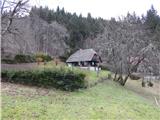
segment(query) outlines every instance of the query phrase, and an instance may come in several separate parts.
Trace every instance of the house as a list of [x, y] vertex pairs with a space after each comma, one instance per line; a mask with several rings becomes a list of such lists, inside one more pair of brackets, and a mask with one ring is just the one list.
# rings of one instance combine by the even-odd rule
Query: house
[[77, 51], [68, 58], [66, 62], [70, 68], [72, 66], [77, 66], [84, 69], [92, 70], [96, 71], [100, 70], [100, 66], [99, 68], [100, 63], [102, 63], [101, 57], [92, 49], [81, 49]]

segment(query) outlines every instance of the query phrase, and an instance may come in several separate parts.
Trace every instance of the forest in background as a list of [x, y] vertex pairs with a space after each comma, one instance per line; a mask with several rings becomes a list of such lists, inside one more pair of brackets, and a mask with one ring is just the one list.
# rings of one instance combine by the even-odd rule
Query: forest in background
[[[50, 24], [54, 21], [56, 21], [60, 24], [65, 26], [69, 32], [70, 36], [68, 41], [67, 42], [71, 49], [75, 49], [78, 48], [83, 47], [83, 41], [89, 37], [92, 39], [96, 37], [96, 35], [101, 33], [104, 31], [105, 23], [106, 22], [108, 21], [114, 23], [112, 22], [119, 23], [124, 23], [137, 24], [144, 25], [146, 30], [150, 30], [150, 32], [154, 34], [158, 34], [159, 33], [160, 25], [160, 18], [153, 6], [148, 10], [146, 15], [144, 16], [143, 14], [141, 17], [137, 16], [135, 12], [131, 13], [133, 14], [128, 13], [127, 15], [120, 18], [119, 16], [119, 20], [115, 20], [115, 18], [111, 18], [111, 20], [105, 20], [101, 18], [93, 18], [89, 12], [87, 16], [88, 17], [82, 17], [82, 15], [77, 15], [76, 13], [72, 14], [68, 12], [65, 12], [64, 8], [60, 9], [58, 6], [57, 9], [55, 11], [48, 8], [49, 7], [45, 7], [43, 8], [42, 6], [38, 8], [35, 6], [34, 8], [33, 6], [30, 12], [30, 15], [35, 14], [37, 15], [44, 20], [49, 24]], [[158, 41], [158, 37], [153, 40]]]
[[49, 7], [45, 7], [43, 8], [42, 6], [38, 8], [35, 6], [34, 8], [33, 6], [30, 12], [30, 15], [36, 14], [37, 15], [42, 19], [46, 21], [49, 25], [50, 24], [54, 21], [56, 21], [60, 24], [66, 27], [70, 35], [69, 39], [66, 42], [66, 44], [70, 46], [70, 48], [74, 51], [82, 47], [83, 47], [83, 43], [86, 38], [91, 37], [93, 38], [94, 37], [98, 34], [103, 32], [104, 26], [103, 28], [104, 22], [105, 21], [101, 18], [93, 18], [89, 12], [87, 17], [82, 17], [82, 15], [77, 15], [76, 13], [72, 14], [68, 12], [65, 12], [64, 8], [60, 9], [58, 6], [57, 9], [55, 11], [48, 8]]
[[[83, 17], [82, 15], [73, 14], [66, 12], [64, 8], [60, 9], [58, 6], [56, 10], [52, 10], [47, 7], [37, 7], [33, 6], [29, 14], [24, 17], [17, 15], [15, 17], [10, 28], [14, 28], [14, 30], [18, 33], [14, 34], [8, 32], [2, 36], [2, 58], [8, 58], [13, 55], [18, 54], [31, 54], [35, 53], [40, 52], [53, 56], [67, 58], [71, 54], [77, 50], [81, 48], [92, 48], [96, 50], [101, 57], [102, 55], [103, 62], [109, 69], [115, 73], [115, 78], [123, 84], [124, 84], [126, 79], [134, 72], [139, 71], [148, 74], [153, 72], [156, 76], [160, 72], [159, 68], [160, 54], [160, 17], [157, 13], [153, 6], [147, 11], [146, 15], [138, 16], [134, 13], [128, 13], [126, 16], [120, 17], [117, 21], [114, 17], [109, 20], [105, 20], [101, 18], [93, 18], [89, 12], [87, 17]], [[3, 16], [11, 14], [8, 12], [4, 12]], [[126, 77], [123, 79], [121, 74], [126, 74]], [[2, 19], [2, 24], [4, 21], [6, 19]], [[143, 60], [143, 64], [140, 67], [140, 65]], [[139, 66], [141, 70], [138, 70]], [[117, 74], [119, 75], [117, 79]], [[2, 26], [3, 29], [3, 23]]]
[[[13, 23], [16, 24], [11, 27], [16, 27], [18, 31], [18, 29], [23, 29], [22, 26], [18, 26], [17, 23], [23, 22], [22, 20], [30, 21], [31, 22], [27, 24], [32, 24], [29, 26], [33, 27], [34, 22], [38, 20], [39, 24], [35, 26], [38, 26], [39, 28], [33, 31], [29, 30], [24, 30], [24, 32], [32, 32], [33, 35], [38, 29], [41, 29], [42, 29], [42, 33], [47, 34], [49, 34], [44, 37], [44, 36], [40, 38], [40, 48], [46, 47], [48, 45], [42, 45], [49, 39], [53, 39], [51, 38], [45, 38], [48, 36], [53, 32], [49, 28], [46, 28], [48, 30], [43, 31], [43, 29], [46, 27], [42, 27], [44, 23], [45, 24], [49, 26], [56, 26], [51, 24], [55, 23], [59, 25], [60, 26], [67, 30], [63, 30], [61, 31], [65, 31], [67, 35], [65, 35], [63, 39], [65, 43], [69, 48], [69, 54], [70, 54], [76, 50], [82, 48], [84, 48], [88, 39], [93, 39], [97, 37], [97, 35], [104, 34], [105, 29], [109, 29], [111, 25], [114, 29], [114, 25], [118, 29], [122, 24], [127, 25], [128, 23], [129, 27], [125, 29], [129, 29], [133, 26], [137, 25], [137, 29], [139, 25], [140, 26], [142, 27], [140, 28], [145, 30], [143, 31], [149, 31], [150, 37], [152, 37], [152, 41], [157, 44], [158, 42], [158, 49], [160, 49], [159, 44], [160, 19], [160, 18], [153, 6], [147, 11], [146, 15], [139, 16], [138, 17], [134, 11], [131, 15], [131, 13], [129, 13], [125, 16], [119, 17], [120, 18], [116, 21], [114, 17], [109, 20], [105, 20], [101, 18], [93, 18], [89, 12], [87, 17], [82, 17], [82, 15], [77, 15], [76, 13], [72, 14], [68, 12], [66, 12], [64, 8], [61, 8], [61, 10], [58, 6], [56, 10], [50, 9], [47, 7], [41, 7], [43, 6], [38, 7], [34, 6], [35, 7], [32, 7], [28, 15], [24, 17], [17, 15], [15, 21], [14, 19]], [[15, 39], [20, 36], [13, 35], [9, 35], [6, 37], [10, 36], [12, 37], [7, 39], [10, 39], [14, 37], [14, 39]], [[10, 14], [8, 12], [4, 12], [4, 15]], [[32, 38], [37, 42], [36, 38]], [[43, 19], [45, 21], [42, 23]], [[31, 28], [29, 29], [33, 29], [35, 28]], [[4, 39], [6, 39], [5, 37], [4, 35]], [[41, 49], [37, 50], [41, 51]], [[43, 48], [42, 52], [44, 52]], [[2, 26], [3, 28], [3, 23]], [[113, 34], [115, 33], [110, 33]], [[124, 38], [119, 38], [122, 39]]]

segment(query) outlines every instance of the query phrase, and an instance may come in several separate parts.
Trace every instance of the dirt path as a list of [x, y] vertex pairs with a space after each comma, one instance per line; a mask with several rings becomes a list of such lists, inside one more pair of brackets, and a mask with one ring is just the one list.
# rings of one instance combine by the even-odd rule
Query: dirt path
[[24, 63], [22, 64], [1, 64], [1, 69], [4, 70], [12, 69], [13, 70], [21, 70], [32, 69], [37, 67], [37, 64], [35, 63]]

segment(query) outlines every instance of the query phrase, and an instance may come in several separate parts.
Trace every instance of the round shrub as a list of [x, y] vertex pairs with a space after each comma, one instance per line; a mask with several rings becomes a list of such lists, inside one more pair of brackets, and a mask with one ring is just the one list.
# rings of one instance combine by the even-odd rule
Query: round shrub
[[153, 87], [154, 84], [150, 81], [149, 80], [148, 85], [149, 87]]
[[146, 82], [144, 81], [142, 81], [142, 87], [145, 87], [146, 86]]
[[141, 78], [139, 76], [132, 74], [131, 76], [130, 74], [130, 79], [135, 80], [139, 80]]
[[52, 57], [43, 53], [38, 53], [35, 55], [36, 59], [37, 59], [41, 58], [42, 60], [42, 62], [47, 62], [52, 60]]

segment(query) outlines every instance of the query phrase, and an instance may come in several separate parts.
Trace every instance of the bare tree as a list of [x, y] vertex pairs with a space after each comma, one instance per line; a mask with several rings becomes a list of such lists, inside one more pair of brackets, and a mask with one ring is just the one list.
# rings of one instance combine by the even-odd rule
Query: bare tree
[[2, 36], [6, 34], [7, 32], [10, 33], [16, 33], [17, 31], [17, 29], [16, 28], [12, 26], [13, 20], [19, 16], [25, 15], [23, 14], [27, 12], [28, 12], [28, 6], [29, 8], [28, 4], [29, 0], [2, 0], [1, 3], [1, 8], [0, 6], [1, 14], [1, 26], [2, 24], [1, 30], [1, 34]]
[[[127, 45], [113, 43], [113, 44], [109, 46], [111, 46], [111, 50], [109, 56], [111, 62], [110, 63], [113, 67], [112, 71], [114, 72], [114, 76], [113, 80], [120, 83], [123, 87], [124, 86], [128, 79], [134, 72], [137, 72], [137, 70], [140, 64], [145, 61], [147, 60], [146, 64], [147, 67], [144, 68], [146, 71], [149, 67], [154, 69], [152, 69], [152, 72], [159, 74], [159, 68], [158, 70], [159, 61], [158, 52], [156, 52], [156, 47], [151, 44], [150, 44], [145, 47], [140, 49], [138, 53], [136, 49], [132, 49], [135, 47], [130, 47], [129, 44], [125, 44]], [[158, 71], [155, 71], [156, 70]]]

